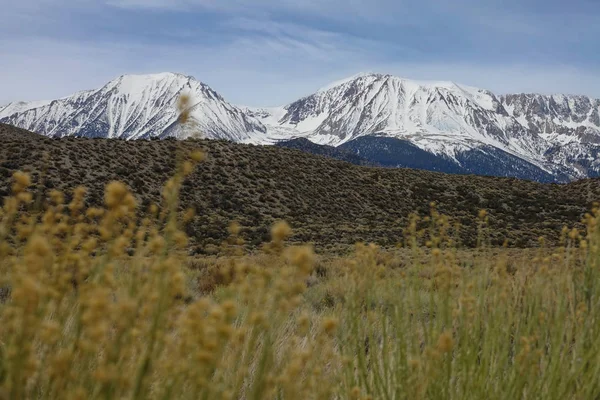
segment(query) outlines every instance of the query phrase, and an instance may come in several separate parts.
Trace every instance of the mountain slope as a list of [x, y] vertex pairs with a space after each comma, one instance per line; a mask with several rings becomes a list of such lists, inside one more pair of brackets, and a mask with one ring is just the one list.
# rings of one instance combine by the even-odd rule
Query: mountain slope
[[[432, 152], [443, 152], [449, 155], [457, 151], [471, 148], [475, 145], [482, 143], [533, 153], [532, 145], [516, 148], [517, 140], [526, 136], [525, 142], [530, 143], [535, 139], [502, 112], [500, 101], [490, 92], [446, 82], [423, 83], [403, 79], [388, 75], [365, 74], [341, 82], [295, 102], [285, 107], [286, 113], [278, 121], [279, 125], [292, 127], [314, 142], [336, 146], [360, 136], [377, 134], [382, 136], [403, 137]], [[498, 127], [504, 128], [500, 133]]]
[[330, 157], [360, 165], [368, 165], [398, 168], [410, 168], [454, 174], [469, 174], [491, 176], [507, 176], [547, 183], [568, 181], [567, 177], [561, 175], [555, 176], [532, 164], [492, 146], [485, 146], [457, 153], [456, 159], [451, 159], [443, 155], [436, 155], [421, 149], [409, 141], [390, 137], [363, 136], [336, 147], [316, 144], [304, 138], [300, 138], [277, 143], [277, 146], [297, 149], [308, 153]]
[[514, 94], [501, 96], [501, 101], [508, 114], [515, 118], [525, 127], [531, 131], [544, 137], [554, 144], [583, 143], [600, 144], [600, 99], [594, 99], [584, 96], [551, 95], [547, 96], [536, 94]]
[[357, 165], [376, 166], [380, 165], [367, 158], [361, 156], [352, 150], [348, 150], [343, 148], [316, 144], [304, 138], [298, 138], [285, 141], [281, 141], [275, 144], [276, 146], [299, 150], [308, 153], [332, 158], [351, 163]]
[[51, 102], [49, 101], [33, 101], [31, 102], [14, 102], [4, 105], [5, 106], [0, 105], [0, 119], [8, 117], [14, 114], [21, 113], [36, 108], [45, 106]]
[[352, 152], [374, 162], [382, 166], [391, 167], [412, 168], [449, 173], [464, 174], [469, 172], [458, 165], [452, 160], [425, 151], [416, 146], [409, 141], [388, 137], [363, 136], [342, 144], [339, 148]]
[[[0, 121], [41, 133], [45, 135], [61, 137], [70, 136], [133, 139], [170, 136], [185, 138], [198, 132], [205, 137], [244, 141], [254, 134], [265, 132], [265, 127], [259, 122], [249, 117], [240, 109], [226, 102], [221, 96], [206, 85], [188, 76], [170, 73], [149, 75], [123, 75], [99, 89], [81, 92], [74, 95], [40, 105], [21, 105], [21, 112], [13, 105], [0, 115]], [[177, 98], [184, 93], [191, 95], [190, 118], [194, 128], [187, 128], [177, 124], [179, 113], [176, 107]], [[10, 114], [13, 109], [18, 112]]]
[[[253, 115], [268, 126], [268, 134], [279, 134], [283, 130], [297, 137], [304, 137], [317, 143], [338, 146], [364, 136], [374, 136], [396, 138], [409, 142], [433, 156], [453, 161], [457, 168], [471, 170], [468, 164], [478, 157], [478, 165], [486, 158], [487, 170], [502, 175], [533, 179], [543, 176], [546, 181], [551, 174], [557, 181], [599, 175], [599, 166], [585, 154], [600, 151], [600, 101], [581, 96], [561, 96], [521, 95], [497, 96], [488, 91], [448, 82], [418, 82], [382, 74], [361, 74], [325, 87], [313, 94], [279, 109], [263, 109]], [[503, 161], [496, 167], [490, 164], [495, 159]], [[520, 165], [512, 169], [513, 161]], [[570, 148], [564, 149], [564, 144], [570, 144]]]

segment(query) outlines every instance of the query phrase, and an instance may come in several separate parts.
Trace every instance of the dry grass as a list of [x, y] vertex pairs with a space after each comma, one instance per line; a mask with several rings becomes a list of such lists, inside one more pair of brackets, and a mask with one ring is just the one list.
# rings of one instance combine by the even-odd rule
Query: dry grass
[[180, 213], [184, 185], [203, 156], [195, 152], [163, 187], [161, 205], [139, 216], [137, 200], [124, 184], [111, 182], [102, 194], [103, 207], [87, 208], [85, 189], [77, 188], [67, 199], [60, 191], [49, 192], [49, 200], [37, 197], [29, 175], [17, 172], [11, 181], [13, 196], [6, 199], [0, 215], [0, 398], [21, 399], [187, 399], [481, 399], [588, 399], [600, 396], [600, 227], [597, 210], [586, 218], [587, 231], [565, 230], [555, 235], [563, 238], [564, 247], [525, 251], [487, 248], [488, 216], [483, 211], [474, 222], [481, 247], [473, 251], [457, 250], [450, 220], [432, 209], [424, 230], [416, 219], [404, 229], [406, 248], [385, 252], [376, 245], [357, 244], [351, 256], [316, 256], [310, 246], [289, 246], [292, 228], [280, 221], [269, 230], [270, 241], [256, 254], [247, 254], [240, 238], [245, 229], [233, 223], [223, 233], [226, 242], [220, 245], [220, 256], [188, 258], [184, 251], [189, 244], [183, 225], [193, 219], [193, 213]]

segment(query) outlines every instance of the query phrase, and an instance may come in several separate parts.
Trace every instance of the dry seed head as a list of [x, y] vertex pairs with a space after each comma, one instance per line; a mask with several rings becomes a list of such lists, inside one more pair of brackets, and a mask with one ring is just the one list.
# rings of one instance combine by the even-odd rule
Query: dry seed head
[[84, 197], [87, 192], [87, 190], [86, 188], [82, 186], [79, 186], [75, 188], [73, 192], [74, 193], [74, 197], [79, 198], [80, 198]]
[[200, 162], [204, 160], [206, 156], [205, 155], [201, 150], [196, 150], [191, 153], [190, 156], [191, 159], [196, 162]]
[[315, 256], [312, 247], [308, 246], [291, 247], [288, 252], [288, 256], [291, 263], [297, 267], [303, 272], [308, 274], [312, 271], [315, 261]]
[[579, 237], [579, 233], [577, 229], [575, 228], [573, 228], [569, 233], [569, 238], [573, 240], [577, 239]]
[[439, 351], [443, 353], [447, 353], [451, 351], [453, 347], [454, 343], [452, 336], [449, 332], [444, 332], [439, 336], [437, 346]]
[[17, 198], [21, 203], [25, 203], [26, 204], [31, 203], [33, 199], [33, 195], [31, 193], [27, 192], [20, 192], [19, 194], [18, 192]]
[[45, 321], [41, 327], [40, 334], [40, 338], [42, 342], [46, 344], [51, 345], [57, 342], [60, 338], [61, 328], [59, 324], [55, 321]]
[[215, 356], [211, 352], [207, 351], [200, 351], [197, 355], [197, 361], [202, 364], [209, 364], [213, 361]]
[[337, 318], [329, 317], [330, 318], [325, 318], [322, 325], [324, 332], [328, 334], [328, 335], [332, 335], [335, 331], [337, 328], [339, 324], [339, 320]]
[[182, 219], [184, 223], [186, 223], [190, 221], [195, 217], [196, 213], [195, 209], [193, 208], [188, 208], [185, 213]]
[[114, 242], [110, 252], [111, 256], [116, 257], [118, 257], [124, 254], [127, 246], [129, 245], [130, 241], [126, 238], [122, 236], [117, 238]]
[[259, 326], [263, 325], [266, 321], [266, 317], [265, 317], [264, 313], [258, 312], [253, 312], [250, 316], [250, 323], [254, 325]]
[[230, 223], [228, 230], [231, 235], [235, 236], [239, 235], [239, 234], [241, 230], [241, 225], [236, 221], [234, 221]]
[[218, 335], [223, 339], [229, 339], [233, 334], [233, 329], [231, 325], [227, 325], [223, 324], [218, 327], [217, 330]]
[[5, 198], [4, 205], [4, 211], [5, 215], [12, 215], [16, 213], [18, 209], [19, 205], [17, 199], [13, 197], [7, 197], [9, 198]]
[[20, 171], [18, 171], [13, 174], [13, 177], [16, 183], [24, 187], [27, 187], [31, 185], [31, 180], [30, 175]]
[[178, 231], [174, 234], [173, 240], [178, 248], [183, 249], [188, 245], [189, 241], [187, 236], [184, 232]]
[[224, 319], [225, 315], [224, 311], [222, 307], [218, 305], [214, 305], [211, 309], [209, 313], [210, 317], [218, 321], [220, 321]]
[[31, 180], [30, 175], [20, 171], [18, 171], [13, 174], [13, 178], [15, 182], [13, 186], [13, 191], [16, 195], [17, 194], [23, 191], [28, 187], [31, 185]]
[[92, 208], [87, 209], [85, 213], [88, 218], [98, 218], [103, 216], [104, 214], [104, 210], [99, 208], [92, 207]]
[[221, 306], [227, 317], [230, 318], [234, 316], [236, 314], [237, 310], [236, 304], [232, 300], [228, 300], [224, 302], [223, 302], [222, 306]]
[[183, 294], [185, 290], [185, 276], [183, 272], [182, 271], [178, 271], [173, 274], [171, 285], [171, 291], [173, 296], [182, 295], [184, 295]]
[[184, 176], [188, 176], [194, 171], [194, 167], [193, 163], [189, 161], [186, 161], [183, 163], [182, 170]]
[[242, 327], [243, 328], [238, 328], [234, 333], [234, 337], [235, 341], [239, 344], [243, 344], [245, 341], [247, 337], [247, 331], [246, 329]]
[[154, 253], [158, 253], [164, 248], [166, 244], [164, 239], [159, 236], [152, 239], [149, 244], [149, 249]]
[[105, 203], [107, 207], [111, 208], [115, 208], [123, 203], [123, 201], [128, 194], [128, 190], [126, 186], [121, 182], [113, 181], [106, 185], [105, 192]]
[[30, 240], [28, 244], [28, 253], [40, 257], [46, 257], [52, 252], [51, 247], [47, 240], [41, 236], [35, 235]]
[[308, 333], [310, 326], [310, 320], [309, 315], [305, 312], [304, 312], [298, 317], [297, 321], [298, 329], [300, 334], [305, 335]]
[[190, 110], [191, 96], [188, 94], [182, 94], [178, 99], [177, 106], [179, 113], [180, 111], [179, 122], [183, 124], [184, 124], [188, 122], [190, 115]]
[[291, 228], [287, 222], [283, 221], [278, 221], [273, 225], [271, 229], [271, 233], [272, 237], [275, 242], [281, 242], [285, 240], [290, 236], [292, 232]]

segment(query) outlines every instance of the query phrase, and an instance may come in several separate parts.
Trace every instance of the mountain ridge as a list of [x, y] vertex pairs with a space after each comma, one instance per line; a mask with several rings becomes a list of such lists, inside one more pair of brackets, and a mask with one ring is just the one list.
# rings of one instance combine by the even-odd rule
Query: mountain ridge
[[[387, 74], [363, 73], [335, 82], [285, 106], [266, 108], [241, 107], [229, 103], [218, 93], [193, 77], [177, 73], [160, 73], [148, 75], [122, 75], [98, 89], [84, 91], [56, 100], [34, 103], [12, 103], [0, 108], [0, 121], [51, 136], [72, 136], [141, 139], [156, 137], [175, 137], [181, 139], [199, 134], [204, 138], [225, 139], [243, 143], [270, 144], [301, 138], [307, 139], [317, 144], [337, 147], [362, 137], [394, 138], [406, 141], [440, 160], [450, 159], [457, 169], [470, 169], [465, 153], [483, 155], [484, 168], [510, 177], [516, 173], [509, 168], [518, 158], [530, 173], [520, 177], [534, 179], [548, 173], [560, 181], [600, 175], [600, 161], [596, 156], [600, 151], [600, 100], [585, 96], [526, 94], [496, 95], [490, 91], [448, 81], [415, 81]], [[190, 124], [185, 126], [178, 123], [177, 98], [184, 93], [191, 94]], [[494, 161], [507, 168], [495, 168]]]
[[247, 117], [241, 110], [225, 101], [222, 96], [205, 84], [190, 76], [176, 73], [160, 73], [145, 75], [122, 75], [109, 82], [101, 88], [79, 92], [74, 95], [55, 100], [41, 106], [0, 118], [3, 122], [51, 136], [63, 137], [68, 136], [99, 137], [134, 139], [171, 136], [182, 138], [192, 135], [184, 127], [177, 124], [179, 113], [176, 107], [178, 97], [187, 92], [191, 97], [190, 118], [203, 134], [212, 138], [227, 139], [236, 141], [245, 140], [251, 133], [265, 131], [264, 125]]

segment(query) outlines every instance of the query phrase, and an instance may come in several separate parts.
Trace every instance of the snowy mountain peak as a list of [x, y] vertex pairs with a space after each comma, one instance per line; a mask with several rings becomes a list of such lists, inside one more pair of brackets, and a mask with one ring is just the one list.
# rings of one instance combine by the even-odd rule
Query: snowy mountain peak
[[[490, 92], [449, 82], [423, 82], [410, 80], [389, 75], [368, 73], [360, 74], [333, 84], [311, 95], [301, 99], [285, 107], [286, 113], [277, 117], [278, 126], [297, 129], [298, 133], [318, 143], [337, 146], [357, 137], [368, 135], [383, 135], [413, 138], [420, 137], [426, 138], [435, 132], [437, 139], [427, 148], [453, 153], [448, 147], [458, 148], [469, 147], [467, 142], [476, 137], [479, 142], [489, 144], [493, 141], [486, 132], [477, 131], [473, 126], [474, 118], [469, 114], [474, 112], [495, 113], [500, 106], [499, 101]], [[443, 136], [453, 144], [443, 144], [443, 148], [439, 148], [440, 140]], [[272, 118], [262, 117], [264, 123], [272, 125]]]
[[[545, 171], [559, 172], [572, 176], [581, 176], [581, 168], [563, 165], [573, 162], [565, 160], [579, 157], [586, 152], [576, 145], [566, 154], [556, 151], [554, 147], [567, 143], [600, 143], [600, 120], [597, 102], [587, 97], [527, 95], [496, 96], [490, 91], [446, 81], [416, 81], [385, 74], [362, 73], [333, 83], [312, 94], [279, 109], [263, 110], [253, 115], [268, 126], [268, 136], [304, 137], [316, 143], [339, 146], [365, 136], [375, 136], [395, 138], [410, 142], [425, 151], [458, 162], [466, 153], [478, 149], [491, 148], [520, 159]], [[561, 158], [558, 166], [547, 158], [550, 153], [555, 161]]]
[[352, 76], [339, 80], [333, 82], [317, 90], [317, 93], [324, 92], [328, 91], [337, 87], [362, 79], [375, 79], [389, 75], [382, 74], [370, 72], [361, 72]]
[[[102, 137], [132, 139], [171, 136], [181, 138], [195, 136], [243, 141], [255, 135], [264, 133], [266, 129], [260, 122], [248, 116], [240, 109], [228, 103], [216, 92], [207, 85], [190, 76], [173, 73], [161, 73], [144, 75], [123, 75], [109, 82], [99, 89], [80, 92], [64, 98], [39, 104], [27, 103], [19, 106], [9, 105], [0, 111], [0, 121], [18, 126], [50, 136], [69, 136]], [[177, 100], [183, 93], [191, 95], [190, 115], [191, 123], [184, 127], [177, 123], [179, 112], [176, 106]]]
[[157, 88], [164, 87], [168, 85], [173, 85], [181, 87], [187, 86], [191, 89], [193, 87], [208, 87], [207, 85], [199, 81], [192, 76], [177, 73], [165, 72], [164, 73], [148, 74], [137, 74], [122, 75], [106, 84], [105, 87], [121, 87], [124, 91], [133, 93], [145, 90], [149, 88]]
[[[270, 144], [296, 138], [305, 138], [318, 144], [340, 146], [361, 141], [362, 145], [390, 147], [395, 138], [420, 150], [409, 149], [412, 154], [428, 154], [443, 161], [438, 165], [453, 164], [460, 170], [477, 171], [476, 166], [486, 162], [489, 170], [505, 170], [510, 166], [513, 176], [538, 176], [582, 177], [600, 173], [600, 106], [600, 100], [584, 96], [517, 94], [497, 96], [486, 90], [446, 81], [420, 81], [371, 72], [361, 73], [333, 83], [308, 96], [282, 107], [268, 108], [237, 107], [229, 103], [207, 85], [190, 76], [166, 72], [146, 75], [122, 75], [98, 89], [84, 91], [53, 101], [11, 103], [0, 108], [0, 121], [50, 136], [75, 136], [135, 139], [153, 137], [167, 137], [186, 138], [191, 136], [224, 139], [247, 143]], [[177, 100], [184, 92], [191, 96], [190, 123], [183, 126], [178, 122]], [[503, 163], [500, 169], [490, 166], [497, 162]]]
[[388, 74], [369, 72], [362, 72], [347, 78], [336, 81], [319, 89], [316, 93], [321, 93], [342, 87], [351, 85], [362, 84], [362, 85], [369, 84], [379, 81], [388, 81], [400, 86], [411, 87], [425, 87], [433, 89], [463, 90], [469, 92], [487, 92], [487, 91], [473, 87], [458, 84], [451, 81], [435, 81], [417, 80], [409, 79]]

